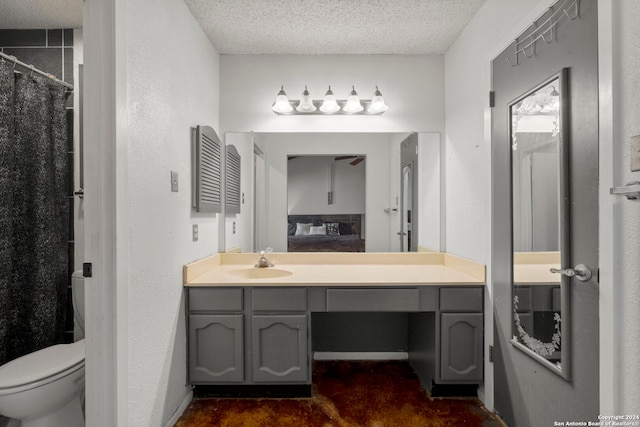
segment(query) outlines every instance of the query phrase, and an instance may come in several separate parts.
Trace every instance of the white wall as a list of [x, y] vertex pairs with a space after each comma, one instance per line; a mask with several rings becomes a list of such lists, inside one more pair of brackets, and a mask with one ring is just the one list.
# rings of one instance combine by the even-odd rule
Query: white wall
[[[221, 125], [224, 132], [398, 132], [423, 131], [444, 132], [444, 56], [406, 55], [220, 55], [221, 106]], [[391, 109], [380, 116], [278, 116], [271, 111], [271, 106], [282, 84], [290, 99], [299, 99], [306, 84], [314, 99], [321, 99], [330, 84], [338, 99], [345, 99], [354, 84], [362, 99], [370, 99], [377, 84]]]
[[490, 74], [489, 61], [507, 45], [501, 42], [507, 34], [523, 30], [531, 21], [524, 24], [518, 23], [541, 0], [487, 0], [445, 55], [446, 83], [445, 113], [446, 117], [446, 161], [445, 165], [446, 183], [446, 210], [447, 214], [446, 235], [446, 251], [488, 264], [490, 260], [490, 232], [491, 150], [486, 136], [490, 129], [490, 122], [485, 122], [490, 113], [488, 107]]
[[[182, 0], [141, 0], [127, 3], [117, 27], [126, 32], [126, 119], [127, 152], [124, 158], [128, 193], [126, 226], [128, 230], [128, 269], [118, 273], [127, 279], [118, 282], [119, 289], [127, 294], [128, 308], [128, 426], [163, 426], [189, 395], [190, 390], [186, 385], [186, 341], [184, 303], [182, 283], [182, 265], [216, 252], [218, 248], [218, 221], [215, 216], [193, 213], [191, 206], [191, 128], [202, 123], [219, 130], [219, 57]], [[170, 192], [170, 170], [179, 172], [179, 192]], [[191, 224], [199, 224], [199, 242], [191, 242]]]
[[[349, 164], [354, 159], [335, 160], [335, 156], [300, 156], [287, 161], [287, 199], [289, 215], [348, 214], [365, 214], [365, 176], [366, 160], [354, 165]], [[328, 191], [334, 192], [332, 204], [328, 204]]]
[[636, 358], [640, 350], [640, 311], [638, 307], [640, 294], [640, 203], [609, 194], [609, 187], [624, 185], [631, 181], [640, 181], [640, 172], [631, 172], [629, 166], [630, 138], [640, 133], [640, 105], [637, 101], [640, 96], [640, 43], [640, 30], [637, 23], [640, 18], [640, 4], [634, 0], [598, 1], [599, 14], [600, 155], [600, 358], [601, 415], [640, 414], [640, 367]]

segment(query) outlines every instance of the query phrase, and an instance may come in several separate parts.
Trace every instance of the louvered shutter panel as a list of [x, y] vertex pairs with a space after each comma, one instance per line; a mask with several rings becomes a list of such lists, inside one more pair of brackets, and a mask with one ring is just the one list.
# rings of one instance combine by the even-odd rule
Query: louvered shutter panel
[[221, 162], [221, 142], [213, 128], [206, 126], [198, 126], [196, 132], [196, 159], [195, 207], [197, 212], [203, 212], [220, 213], [222, 209]]
[[228, 214], [236, 214], [240, 213], [241, 205], [241, 192], [240, 188], [241, 180], [241, 158], [235, 146], [230, 145], [226, 147], [226, 178], [225, 187], [225, 212]]

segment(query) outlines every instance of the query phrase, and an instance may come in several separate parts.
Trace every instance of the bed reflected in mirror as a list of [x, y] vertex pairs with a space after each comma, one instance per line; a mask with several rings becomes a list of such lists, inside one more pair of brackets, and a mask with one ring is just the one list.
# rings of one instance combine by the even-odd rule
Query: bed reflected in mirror
[[288, 156], [287, 167], [287, 252], [365, 252], [364, 218], [366, 209], [366, 156], [359, 154], [345, 154], [341, 155]]

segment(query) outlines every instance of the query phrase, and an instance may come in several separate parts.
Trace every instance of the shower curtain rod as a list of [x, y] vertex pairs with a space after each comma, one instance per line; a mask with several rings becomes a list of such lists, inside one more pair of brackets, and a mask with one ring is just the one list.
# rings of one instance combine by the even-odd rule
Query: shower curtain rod
[[68, 89], [73, 90], [74, 86], [68, 83], [58, 79], [53, 75], [40, 70], [34, 67], [33, 65], [27, 64], [19, 60], [14, 56], [8, 55], [0, 51], [0, 58], [6, 59], [26, 68], [33, 72], [48, 78], [52, 81], [63, 86]]

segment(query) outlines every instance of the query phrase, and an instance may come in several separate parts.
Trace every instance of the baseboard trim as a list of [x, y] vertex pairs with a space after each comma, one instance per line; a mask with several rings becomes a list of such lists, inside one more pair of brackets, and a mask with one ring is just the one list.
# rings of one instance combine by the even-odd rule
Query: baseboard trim
[[408, 360], [408, 352], [314, 352], [313, 359], [319, 361], [342, 360]]
[[167, 422], [164, 427], [173, 427], [191, 402], [193, 398], [193, 390], [189, 389], [185, 396], [183, 400], [177, 409]]
[[208, 398], [212, 397], [223, 398], [298, 398], [303, 397], [307, 398], [312, 396], [312, 384], [289, 384], [285, 385], [281, 384], [228, 384], [224, 385], [194, 385], [194, 398]]

